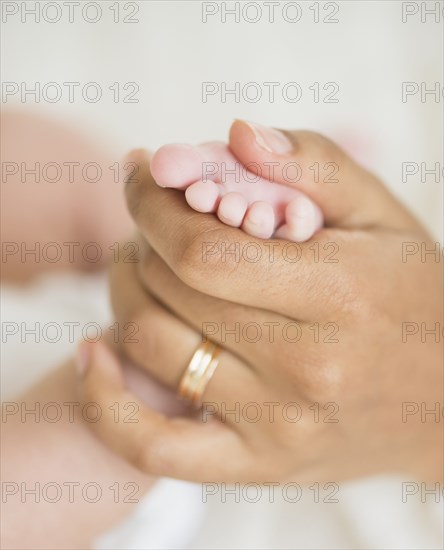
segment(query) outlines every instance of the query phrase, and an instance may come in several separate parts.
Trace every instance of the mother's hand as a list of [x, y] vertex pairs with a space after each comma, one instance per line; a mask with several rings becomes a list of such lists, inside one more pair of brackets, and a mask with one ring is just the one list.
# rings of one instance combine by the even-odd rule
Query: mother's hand
[[[416, 326], [442, 327], [442, 265], [418, 254], [403, 258], [403, 251], [432, 245], [423, 229], [374, 176], [360, 168], [328, 140], [308, 132], [287, 133], [295, 147], [290, 157], [271, 153], [266, 131], [238, 122], [232, 126], [230, 144], [237, 157], [251, 168], [265, 170], [274, 162], [274, 180], [289, 185], [283, 166], [296, 161], [305, 177], [294, 185], [308, 194], [322, 207], [328, 227], [319, 232], [312, 241], [297, 245], [283, 241], [261, 241], [221, 224], [215, 217], [192, 212], [179, 192], [157, 188], [150, 175], [148, 159], [143, 152], [135, 153], [140, 169], [137, 179], [127, 184], [128, 204], [143, 236], [139, 264], [119, 263], [112, 276], [113, 303], [119, 325], [132, 321], [139, 326], [139, 342], [120, 342], [126, 354], [173, 389], [177, 388], [181, 375], [204, 333], [223, 348], [219, 366], [205, 393], [206, 407], [200, 418], [167, 418], [140, 404], [139, 423], [114, 423], [112, 413], [93, 426], [103, 439], [140, 468], [153, 474], [197, 480], [252, 481], [295, 479], [299, 481], [332, 480], [386, 470], [406, 471], [436, 479], [442, 474], [442, 429], [431, 415], [412, 414], [424, 404], [429, 410], [442, 400], [442, 371], [441, 340], [413, 333]], [[83, 380], [84, 398], [104, 404], [129, 401], [117, 360], [92, 347], [90, 361]], [[310, 167], [317, 163], [321, 168], [330, 162], [337, 166], [338, 183], [309, 182]], [[218, 421], [204, 421], [214, 413]]]

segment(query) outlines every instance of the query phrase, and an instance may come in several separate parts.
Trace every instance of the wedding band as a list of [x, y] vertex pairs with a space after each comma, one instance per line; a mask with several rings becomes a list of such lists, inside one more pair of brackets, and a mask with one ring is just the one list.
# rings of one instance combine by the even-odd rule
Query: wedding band
[[219, 363], [218, 357], [220, 352], [220, 348], [212, 342], [208, 341], [199, 345], [185, 370], [178, 387], [178, 396], [187, 401], [195, 408], [200, 408], [202, 404], [202, 397], [208, 384], [210, 381]]

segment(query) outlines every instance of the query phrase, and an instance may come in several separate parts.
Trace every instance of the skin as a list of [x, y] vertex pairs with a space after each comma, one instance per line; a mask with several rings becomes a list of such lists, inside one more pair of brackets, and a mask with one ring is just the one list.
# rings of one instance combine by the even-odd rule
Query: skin
[[[93, 271], [106, 265], [113, 256], [112, 245], [131, 230], [132, 224], [121, 198], [124, 177], [128, 172], [128, 168], [107, 150], [98, 146], [94, 141], [62, 123], [31, 112], [6, 110], [2, 113], [1, 130], [1, 152], [3, 168], [1, 216], [2, 242], [2, 279], [14, 283], [27, 283], [34, 277], [43, 273], [74, 269]], [[25, 254], [27, 250], [37, 250], [37, 255]], [[36, 175], [30, 172], [36, 168], [36, 162], [40, 165]], [[97, 169], [101, 175], [97, 182], [90, 181], [97, 177]], [[84, 248], [89, 242], [94, 244], [89, 250]], [[106, 204], [106, 208], [96, 208], [99, 203]], [[119, 172], [111, 170], [110, 166], [119, 167]], [[72, 253], [65, 243], [71, 243]]]
[[[2, 518], [1, 549], [90, 549], [93, 539], [127, 517], [154, 482], [153, 478], [137, 470], [98, 441], [87, 427], [89, 423], [82, 414], [76, 388], [78, 381], [72, 360], [57, 368], [23, 395], [9, 396], [3, 405], [1, 429]], [[49, 271], [98, 269], [106, 263], [108, 246], [128, 233], [131, 223], [121, 200], [121, 185], [102, 180], [96, 184], [78, 180], [70, 182], [63, 178], [59, 183], [36, 182], [31, 178], [23, 183], [18, 174], [4, 179], [2, 186], [2, 242], [24, 243], [30, 250], [38, 242], [96, 242], [104, 252], [101, 262], [87, 264], [78, 253], [70, 262], [65, 255], [56, 263], [37, 261], [30, 255], [22, 262], [19, 255], [11, 255], [2, 261], [1, 282], [15, 284], [33, 283], [35, 277]], [[2, 116], [2, 161], [7, 162], [28, 163], [28, 168], [36, 162], [78, 162], [82, 165], [88, 162], [97, 162], [104, 168], [112, 164], [112, 157], [94, 147], [81, 134], [45, 118], [30, 114], [7, 111]], [[156, 404], [135, 371], [126, 366], [126, 384], [137, 386], [139, 397], [149, 400], [152, 406]], [[20, 411], [42, 410], [48, 403], [54, 403], [64, 412], [57, 422], [44, 420], [55, 416], [55, 407], [48, 409], [47, 416], [40, 414], [37, 423], [32, 414], [26, 415], [23, 422]], [[103, 496], [96, 502], [90, 502], [82, 496], [82, 491], [89, 482], [99, 484]], [[45, 493], [44, 486], [48, 483], [57, 484], [62, 492], [60, 501], [49, 502], [56, 494], [54, 488]], [[40, 483], [40, 502], [29, 492]], [[72, 418], [65, 403], [77, 403]], [[93, 487], [87, 491], [87, 497], [94, 500], [95, 495]], [[21, 377], [26, 372], [22, 365], [16, 365]], [[79, 483], [72, 487], [71, 502], [68, 483]], [[97, 209], [97, 203], [106, 204], [106, 208]], [[12, 414], [14, 402], [20, 409]], [[14, 489], [15, 483], [19, 492], [11, 494]], [[138, 485], [132, 499], [128, 498]]]
[[[199, 480], [276, 481], [283, 479], [329, 481], [380, 470], [404, 471], [424, 479], [442, 479], [441, 424], [417, 421], [401, 423], [400, 401], [442, 401], [442, 345], [413, 339], [400, 345], [399, 319], [427, 321], [428, 326], [442, 318], [440, 265], [412, 261], [399, 263], [399, 240], [429, 240], [414, 219], [393, 201], [389, 210], [385, 200], [394, 201], [374, 179], [368, 179], [382, 197], [377, 213], [385, 210], [392, 226], [388, 227], [380, 220], [370, 221], [364, 207], [377, 197], [351, 202], [353, 191], [342, 178], [341, 203], [318, 186], [303, 189], [322, 205], [331, 227], [315, 239], [348, 244], [349, 264], [340, 247], [339, 264], [315, 263], [308, 243], [304, 249], [303, 260], [295, 264], [280, 262], [279, 249], [275, 249], [276, 264], [222, 262], [212, 255], [203, 264], [201, 241], [253, 242], [238, 230], [233, 233], [210, 216], [195, 215], [185, 205], [181, 194], [156, 189], [144, 165], [140, 180], [128, 185], [128, 198], [144, 236], [140, 238], [140, 262], [115, 264], [111, 278], [113, 305], [120, 323], [131, 321], [139, 326], [139, 342], [121, 342], [120, 349], [112, 351], [101, 343], [81, 348], [82, 373], [80, 380], [85, 401], [100, 400], [105, 419], [94, 426], [111, 450], [92, 437], [89, 424], [76, 414], [74, 422], [22, 422], [16, 414], [2, 424], [2, 481], [59, 482], [99, 483], [103, 488], [132, 481], [139, 485], [141, 495], [154, 482], [145, 471]], [[2, 506], [2, 548], [88, 548], [92, 539], [129, 514], [134, 504], [114, 501], [111, 492], [104, 492], [105, 497], [93, 505], [80, 498], [71, 504], [65, 499], [55, 504], [11, 497]], [[297, 345], [284, 340], [279, 329], [273, 344], [266, 335], [255, 343], [212, 335], [223, 347], [220, 364], [205, 396], [209, 404], [207, 422], [179, 410], [170, 418], [176, 401], [133, 370], [131, 377], [115, 354], [122, 351], [171, 389], [176, 388], [188, 359], [201, 340], [202, 322], [225, 323], [229, 329], [238, 323], [288, 322], [295, 318], [304, 330]], [[78, 401], [74, 369], [71, 363], [56, 370], [24, 395], [13, 399], [31, 409], [37, 403]], [[240, 159], [269, 159], [240, 122], [232, 129], [231, 146]], [[215, 419], [214, 411], [225, 403], [228, 409], [254, 401], [262, 406], [265, 420], [255, 423], [231, 417]], [[283, 422], [280, 405], [275, 408], [275, 422], [268, 422], [264, 402], [299, 402], [303, 416], [298, 423]], [[105, 414], [116, 400], [122, 408], [128, 401], [139, 403], [138, 424], [116, 423]], [[338, 323], [338, 343], [315, 342], [312, 331], [307, 329], [316, 320]], [[43, 240], [34, 230], [54, 221], [48, 209], [41, 208], [31, 238]], [[337, 402], [339, 423], [322, 422], [331, 409], [323, 410], [323, 403]], [[14, 273], [27, 279], [41, 269], [29, 262]], [[375, 283], [367, 290], [352, 284], [351, 275], [368, 280], [367, 269]], [[371, 230], [353, 226], [356, 208]], [[320, 423], [313, 420], [312, 402], [320, 403]], [[299, 162], [302, 157], [305, 135], [297, 134]], [[372, 246], [376, 246], [387, 259], [381, 263]], [[116, 450], [134, 464], [128, 465], [112, 451]], [[11, 221], [7, 231], [20, 231]]]
[[[104, 442], [144, 472], [198, 481], [254, 482], [294, 480], [302, 483], [338, 480], [387, 471], [434, 481], [443, 480], [443, 435], [441, 423], [429, 417], [422, 423], [419, 416], [402, 421], [403, 402], [426, 403], [428, 409], [443, 401], [443, 341], [432, 338], [423, 343], [419, 335], [402, 342], [402, 325], [406, 322], [425, 322], [427, 327], [443, 326], [443, 262], [422, 261], [419, 254], [402, 262], [402, 242], [426, 243], [427, 248], [434, 248], [428, 233], [375, 176], [359, 166], [333, 143], [320, 135], [304, 131], [285, 132], [294, 149], [284, 156], [264, 148], [249, 125], [236, 120], [230, 131], [230, 148], [243, 164], [254, 162], [265, 170], [267, 162], [279, 162], [273, 180], [286, 184], [280, 168], [290, 161], [297, 162], [305, 175], [314, 162], [336, 162], [338, 184], [305, 180], [303, 186], [294, 183], [321, 207], [327, 224], [311, 241], [298, 245], [302, 256], [296, 263], [287, 260], [292, 255], [285, 240], [275, 241], [273, 262], [266, 243], [220, 223], [215, 217], [192, 212], [179, 192], [158, 188], [150, 174], [148, 153], [136, 150], [129, 159], [139, 164], [139, 173], [126, 186], [128, 206], [140, 232], [139, 262], [115, 264], [111, 279], [112, 300], [118, 323], [135, 322], [139, 329], [138, 342], [120, 342], [121, 351], [173, 390], [177, 387], [185, 367], [202, 338], [202, 323], [213, 322], [210, 338], [221, 346], [220, 364], [204, 395], [212, 421], [203, 421], [202, 412], [195, 417], [180, 415], [170, 418], [140, 404], [138, 424], [116, 425], [108, 414], [92, 427]], [[81, 381], [82, 399], [103, 403], [135, 400], [123, 379], [119, 360], [101, 343], [80, 347], [84, 363]], [[251, 242], [263, 254], [256, 263], [211, 253], [204, 262], [202, 251], [207, 242], [239, 244], [241, 251]], [[274, 340], [264, 328], [260, 339], [254, 343], [213, 330], [222, 323], [232, 329], [236, 323], [277, 323]], [[257, 423], [221, 413], [223, 406], [230, 409], [256, 401], [263, 415]], [[282, 328], [287, 322], [299, 322], [301, 337], [296, 343], [284, 338]], [[303, 418], [293, 423], [281, 413], [288, 402], [298, 402]], [[334, 323], [336, 342], [331, 342], [323, 330], [326, 323]], [[271, 423], [266, 402], [277, 402], [275, 418]], [[329, 243], [335, 243], [335, 262], [328, 262]], [[333, 402], [335, 422], [324, 422]], [[313, 242], [319, 243], [320, 259], [314, 261]], [[318, 339], [314, 338], [314, 322], [323, 328]], [[320, 420], [316, 422], [311, 407], [320, 407]]]
[[[55, 549], [90, 548], [94, 539], [130, 515], [136, 504], [135, 499], [140, 501], [155, 480], [137, 470], [103, 445], [93, 436], [80, 406], [74, 407], [75, 414], [70, 418], [67, 408], [62, 403], [79, 403], [76, 387], [77, 379], [73, 363], [69, 362], [57, 369], [38, 383], [27, 393], [7, 401], [19, 404], [21, 410], [32, 410], [39, 406], [41, 410], [48, 403], [57, 403], [64, 413], [58, 422], [44, 421], [48, 417], [54, 417], [54, 408], [48, 410], [48, 416], [40, 415], [38, 423], [30, 413], [23, 422], [20, 413], [3, 417], [1, 433], [1, 465], [3, 486], [1, 547], [5, 549]], [[58, 484], [60, 499], [56, 502], [50, 502], [56, 496], [56, 489], [43, 489], [47, 483]], [[87, 484], [98, 484], [102, 492], [97, 502], [88, 502], [96, 497], [95, 488]], [[24, 490], [32, 491], [36, 486], [41, 488], [37, 492], [41, 499], [36, 503], [36, 496]], [[19, 492], [6, 494], [7, 489], [12, 491], [13, 487], [5, 484], [15, 483]], [[70, 498], [68, 483], [77, 483], [73, 488]], [[82, 494], [86, 486], [87, 491], [85, 499]], [[133, 499], [128, 498], [134, 489]], [[90, 408], [91, 418], [95, 411]]]

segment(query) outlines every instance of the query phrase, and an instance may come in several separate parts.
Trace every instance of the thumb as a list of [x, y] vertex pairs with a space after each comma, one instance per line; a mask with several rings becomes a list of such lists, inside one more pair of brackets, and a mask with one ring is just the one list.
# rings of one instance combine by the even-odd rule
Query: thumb
[[356, 163], [332, 141], [318, 133], [307, 131], [286, 131], [270, 128], [240, 120], [235, 120], [230, 129], [229, 145], [233, 153], [250, 171], [279, 183], [296, 188], [314, 200], [323, 212], [326, 225], [347, 228], [362, 228], [375, 225], [396, 228], [404, 228], [416, 225], [414, 218], [391, 194], [379, 179]]

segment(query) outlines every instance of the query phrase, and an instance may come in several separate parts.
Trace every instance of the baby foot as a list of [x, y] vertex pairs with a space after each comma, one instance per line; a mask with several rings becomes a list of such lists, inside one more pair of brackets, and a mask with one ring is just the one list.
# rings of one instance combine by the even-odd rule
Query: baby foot
[[196, 147], [184, 144], [172, 144], [161, 147], [152, 158], [150, 166], [152, 175], [159, 186], [184, 190], [187, 202], [195, 210], [205, 213], [216, 213], [221, 222], [234, 227], [239, 227], [252, 236], [266, 239], [272, 236], [298, 242], [307, 241], [322, 226], [323, 216], [318, 206], [310, 199], [298, 190], [270, 181], [248, 171], [233, 155], [226, 144], [219, 142], [211, 142]]

